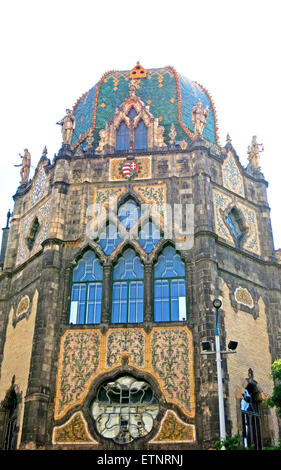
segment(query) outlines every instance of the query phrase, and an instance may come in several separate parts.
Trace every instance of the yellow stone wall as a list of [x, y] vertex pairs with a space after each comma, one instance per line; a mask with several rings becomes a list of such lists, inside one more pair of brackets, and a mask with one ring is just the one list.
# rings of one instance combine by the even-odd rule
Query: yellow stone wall
[[[229, 289], [226, 283], [222, 282], [221, 288], [223, 292], [223, 308], [225, 316], [226, 346], [230, 340], [238, 341], [237, 353], [232, 355], [227, 355], [227, 364], [229, 376], [229, 394], [230, 416], [232, 423], [232, 436], [239, 431], [237, 419], [237, 399], [242, 397], [244, 390], [245, 380], [248, 376], [249, 367], [254, 371], [254, 379], [257, 383], [264, 397], [272, 395], [273, 383], [270, 377], [272, 360], [269, 347], [269, 343], [267, 331], [267, 322], [265, 310], [265, 305], [261, 297], [258, 302], [259, 310], [259, 314], [256, 319], [249, 313], [239, 310], [235, 312], [232, 307], [229, 295]], [[278, 425], [275, 410], [271, 409], [271, 430], [272, 436], [276, 441], [278, 437]]]
[[31, 312], [28, 318], [24, 318], [13, 326], [12, 323], [14, 313], [14, 309], [12, 307], [9, 313], [9, 317], [6, 334], [6, 338], [3, 355], [3, 360], [0, 373], [0, 402], [4, 399], [7, 392], [11, 385], [13, 376], [15, 376], [15, 386], [16, 392], [21, 394], [22, 400], [19, 406], [19, 412], [17, 425], [19, 426], [18, 441], [18, 446], [20, 442], [23, 421], [24, 405], [24, 401], [27, 389], [30, 364], [33, 340], [35, 322], [38, 298], [38, 292], [35, 291], [32, 301]]

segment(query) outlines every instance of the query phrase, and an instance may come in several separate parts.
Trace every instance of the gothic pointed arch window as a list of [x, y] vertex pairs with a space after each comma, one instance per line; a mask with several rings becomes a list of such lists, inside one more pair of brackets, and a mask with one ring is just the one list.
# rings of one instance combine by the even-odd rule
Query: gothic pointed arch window
[[237, 247], [241, 247], [241, 243], [245, 233], [245, 227], [243, 221], [243, 219], [240, 213], [236, 207], [233, 207], [229, 212], [226, 218], [226, 221], [235, 240], [235, 243]]
[[253, 447], [257, 450], [262, 450], [261, 427], [261, 423], [260, 416], [258, 410], [258, 405], [254, 397], [254, 389], [249, 385], [244, 391], [241, 401], [242, 425], [243, 429], [243, 443], [244, 447], [248, 448]]
[[27, 237], [26, 240], [27, 245], [29, 250], [31, 251], [34, 246], [36, 240], [41, 228], [39, 221], [37, 217], [35, 217], [32, 223]]
[[142, 119], [140, 119], [134, 132], [134, 149], [138, 150], [142, 150], [147, 148], [147, 128], [144, 123]]
[[127, 230], [128, 230], [133, 227], [133, 226], [137, 221], [141, 215], [141, 211], [139, 206], [136, 201], [132, 198], [128, 198], [123, 204], [121, 204], [118, 210], [118, 217], [119, 219]]
[[150, 253], [154, 248], [157, 244], [160, 239], [161, 239], [161, 234], [160, 230], [153, 222], [148, 220], [142, 226], [140, 232], [139, 230], [139, 235], [138, 242], [147, 253]]
[[10, 388], [7, 393], [5, 398], [1, 404], [0, 411], [0, 448], [6, 450], [14, 450], [17, 448], [17, 444], [18, 428], [17, 424], [18, 408], [18, 400], [17, 395], [14, 388]]
[[113, 269], [112, 309], [112, 323], [138, 323], [143, 322], [143, 309], [144, 287], [144, 270], [143, 265], [140, 259], [132, 248], [128, 248], [124, 252]]
[[129, 129], [124, 121], [122, 121], [118, 128], [116, 132], [116, 150], [119, 151], [125, 150], [129, 150], [130, 138], [130, 134]]
[[122, 240], [117, 229], [116, 225], [111, 222], [104, 228], [104, 230], [100, 233], [98, 242], [100, 246], [106, 255], [110, 255], [121, 242]]
[[156, 322], [166, 321], [168, 322], [186, 320], [186, 295], [185, 272], [185, 265], [176, 251], [172, 246], [166, 246], [158, 258], [158, 260], [154, 267], [154, 318]]
[[69, 319], [69, 323], [78, 324], [96, 324], [101, 322], [102, 291], [103, 269], [98, 259], [93, 251], [87, 251], [79, 261], [77, 265], [73, 270], [72, 283], [71, 302]]

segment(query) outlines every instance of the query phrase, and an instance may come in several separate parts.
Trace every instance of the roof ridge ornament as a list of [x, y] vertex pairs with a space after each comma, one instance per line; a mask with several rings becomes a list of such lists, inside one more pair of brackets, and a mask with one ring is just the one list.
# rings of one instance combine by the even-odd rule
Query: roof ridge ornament
[[138, 79], [145, 78], [147, 74], [146, 70], [141, 66], [139, 61], [138, 61], [134, 68], [131, 70], [130, 75], [130, 79]]

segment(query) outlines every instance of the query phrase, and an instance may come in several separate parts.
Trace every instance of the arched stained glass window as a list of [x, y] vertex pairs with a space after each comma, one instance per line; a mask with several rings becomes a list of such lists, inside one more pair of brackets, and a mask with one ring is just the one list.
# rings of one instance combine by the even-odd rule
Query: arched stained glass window
[[143, 288], [144, 268], [139, 258], [136, 254], [134, 250], [129, 248], [123, 253], [113, 271], [113, 282], [112, 305], [112, 323], [135, 323], [143, 321]]
[[76, 267], [73, 271], [72, 286], [71, 302], [69, 322], [75, 324], [93, 324], [100, 323], [101, 319], [102, 291], [103, 270], [94, 252], [88, 251], [78, 263]]
[[138, 241], [139, 243], [147, 253], [150, 253], [156, 245], [161, 238], [160, 230], [157, 228], [153, 222], [147, 221], [141, 229], [139, 233], [139, 237]]
[[119, 207], [118, 212], [118, 217], [121, 222], [122, 222], [126, 229], [130, 229], [136, 222], [140, 216], [141, 212], [140, 208], [137, 204], [133, 199], [129, 199], [123, 204]]
[[116, 150], [129, 150], [129, 130], [127, 126], [124, 121], [122, 121], [116, 132]]
[[154, 268], [154, 315], [155, 321], [173, 321], [186, 320], [186, 296], [185, 273], [185, 266], [175, 249], [169, 246], [165, 248], [158, 258], [158, 261]]
[[110, 255], [119, 244], [122, 240], [119, 235], [117, 229], [117, 228], [114, 224], [110, 223], [109, 223], [106, 228], [102, 232], [99, 237], [99, 241], [98, 242], [100, 246], [106, 255]]
[[144, 123], [143, 120], [140, 120], [136, 128], [135, 127], [134, 138], [134, 149], [138, 150], [147, 148], [147, 128]]

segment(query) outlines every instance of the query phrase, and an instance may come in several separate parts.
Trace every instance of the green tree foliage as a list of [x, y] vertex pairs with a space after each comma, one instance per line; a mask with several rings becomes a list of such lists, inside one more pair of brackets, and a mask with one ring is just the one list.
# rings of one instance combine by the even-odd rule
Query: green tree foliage
[[267, 403], [270, 407], [274, 407], [275, 405], [278, 410], [280, 418], [281, 416], [281, 359], [277, 359], [272, 365], [272, 372], [271, 374], [274, 381], [274, 387], [272, 396], [268, 399]]

